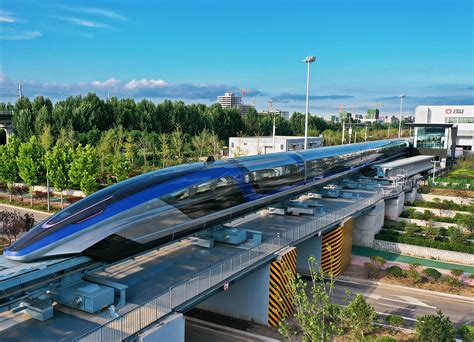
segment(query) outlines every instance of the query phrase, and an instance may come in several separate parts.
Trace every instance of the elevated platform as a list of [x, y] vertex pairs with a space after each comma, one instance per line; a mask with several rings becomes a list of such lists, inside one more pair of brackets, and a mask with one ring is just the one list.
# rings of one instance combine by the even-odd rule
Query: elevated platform
[[398, 176], [409, 177], [429, 170], [434, 167], [431, 161], [435, 156], [419, 155], [411, 157], [388, 162], [374, 165], [372, 166], [377, 172], [377, 176], [383, 178], [395, 178]]

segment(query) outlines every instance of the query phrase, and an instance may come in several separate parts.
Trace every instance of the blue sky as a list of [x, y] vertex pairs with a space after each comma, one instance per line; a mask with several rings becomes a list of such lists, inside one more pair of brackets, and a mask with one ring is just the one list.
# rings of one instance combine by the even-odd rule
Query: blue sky
[[108, 93], [121, 97], [147, 98], [157, 101], [168, 98], [193, 102], [212, 103], [216, 95], [228, 90], [238, 91], [242, 88], [247, 90], [246, 102], [251, 103], [254, 98], [258, 108], [265, 108], [270, 97], [277, 108], [303, 111], [306, 76], [305, 64], [301, 60], [310, 53], [319, 57], [312, 67], [310, 112], [321, 114], [336, 113], [342, 101], [347, 109], [362, 112], [378, 103], [383, 103], [382, 112], [389, 113], [398, 111], [398, 95], [406, 92], [406, 112], [411, 113], [418, 104], [473, 104], [473, 34], [474, 26], [472, 0], [394, 0], [228, 1], [132, 0], [96, 1], [52, 1], [2, 0], [0, 4], [0, 100], [14, 100], [18, 81], [24, 82], [24, 94], [31, 96], [42, 94], [55, 99], [94, 91], [105, 97]]

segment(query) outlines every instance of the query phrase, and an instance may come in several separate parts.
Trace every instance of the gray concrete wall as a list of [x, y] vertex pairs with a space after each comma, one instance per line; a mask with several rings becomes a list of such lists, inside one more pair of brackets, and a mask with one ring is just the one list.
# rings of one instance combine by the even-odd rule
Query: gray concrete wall
[[253, 272], [244, 278], [230, 285], [229, 290], [220, 292], [198, 305], [198, 308], [236, 318], [255, 322], [264, 325], [268, 325], [269, 285], [270, 287], [270, 266], [267, 264]]
[[397, 198], [385, 200], [385, 217], [389, 219], [394, 220], [399, 217], [404, 208], [405, 197], [405, 193], [403, 191]]
[[429, 259], [433, 259], [450, 263], [456, 263], [466, 265], [474, 265], [474, 254], [463, 253], [459, 252], [438, 249], [427, 247], [418, 246], [400, 243], [397, 243], [379, 240], [374, 240], [373, 248], [380, 250], [407, 255]]
[[164, 320], [157, 324], [149, 328], [138, 336], [138, 341], [141, 342], [170, 341], [177, 342], [185, 342], [185, 320], [183, 315], [178, 313], [173, 313]]
[[297, 260], [296, 267], [298, 272], [309, 273], [308, 260], [313, 255], [316, 259], [319, 266], [321, 261], [321, 256], [322, 236], [318, 236], [316, 235], [304, 241], [296, 246], [297, 250]]
[[374, 239], [375, 234], [379, 232], [383, 225], [384, 221], [384, 214], [386, 210], [386, 203], [382, 200], [376, 203], [376, 207], [360, 217], [354, 218], [352, 237], [353, 245], [367, 247], [372, 247]]

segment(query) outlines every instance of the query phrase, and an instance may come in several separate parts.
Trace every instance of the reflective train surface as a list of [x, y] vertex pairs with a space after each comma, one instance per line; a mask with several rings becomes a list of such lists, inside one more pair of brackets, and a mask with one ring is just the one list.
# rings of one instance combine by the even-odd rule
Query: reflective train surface
[[364, 167], [373, 163], [405, 155], [410, 151], [408, 142], [401, 140], [385, 140], [372, 142], [245, 157], [202, 163], [193, 163], [162, 169], [131, 178], [99, 191], [73, 204], [37, 225], [3, 252], [8, 259], [23, 261], [33, 261], [43, 258], [77, 254], [83, 254], [99, 259], [111, 261], [140, 252], [149, 247], [164, 244], [191, 234], [204, 228], [211, 223], [228, 219], [263, 206], [271, 200], [325, 181], [330, 177]]

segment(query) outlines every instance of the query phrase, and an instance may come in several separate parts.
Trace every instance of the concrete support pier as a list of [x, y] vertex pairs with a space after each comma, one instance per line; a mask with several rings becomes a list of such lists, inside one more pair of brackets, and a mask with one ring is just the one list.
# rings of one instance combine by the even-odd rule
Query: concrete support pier
[[322, 234], [318, 234], [304, 241], [297, 246], [297, 258], [296, 267], [298, 272], [305, 274], [309, 274], [309, 267], [308, 260], [312, 255], [316, 260], [318, 265], [321, 265], [322, 236]]
[[372, 247], [374, 239], [375, 234], [379, 232], [383, 225], [384, 219], [384, 215], [386, 212], [386, 204], [383, 200], [378, 201], [374, 208], [363, 215], [358, 217], [354, 219], [353, 230], [353, 245], [365, 247]]
[[405, 193], [403, 191], [398, 197], [393, 199], [389, 199], [385, 201], [385, 217], [391, 220], [395, 220], [399, 217], [402, 212], [404, 208], [405, 197]]
[[405, 201], [409, 202], [413, 202], [416, 198], [418, 188], [415, 185], [412, 190], [405, 193]]
[[227, 290], [217, 294], [198, 305], [198, 308], [228, 316], [249, 321], [253, 321], [260, 324], [272, 326], [278, 326], [279, 321], [293, 312], [292, 302], [289, 296], [287, 284], [289, 274], [295, 274], [296, 270], [296, 250], [294, 247], [282, 250], [274, 261], [261, 267], [242, 279], [230, 284]]

